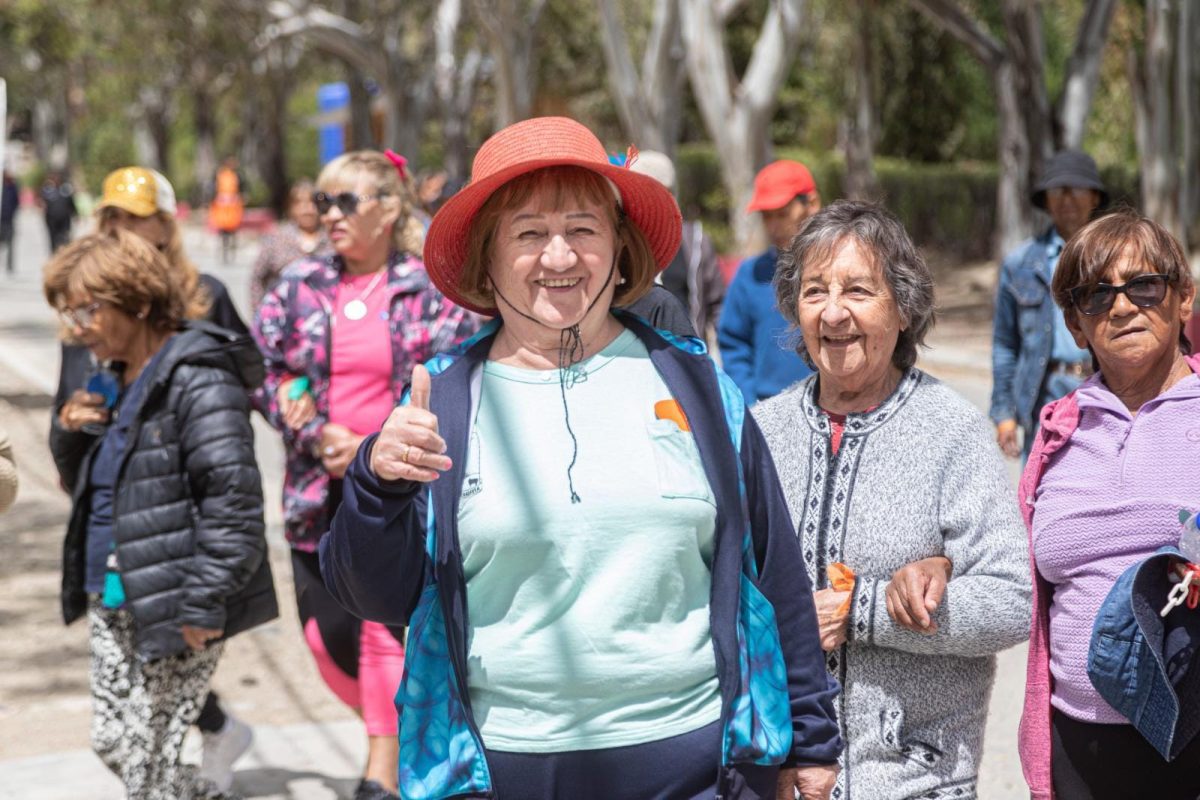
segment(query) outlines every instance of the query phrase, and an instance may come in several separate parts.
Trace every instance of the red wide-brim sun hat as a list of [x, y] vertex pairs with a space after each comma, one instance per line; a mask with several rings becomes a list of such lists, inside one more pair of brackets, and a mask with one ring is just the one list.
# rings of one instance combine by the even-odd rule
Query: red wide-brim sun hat
[[426, 269], [435, 286], [448, 298], [464, 308], [489, 316], [496, 315], [497, 309], [472, 304], [461, 296], [460, 285], [467, 254], [469, 232], [480, 209], [491, 195], [504, 184], [520, 176], [546, 167], [566, 165], [582, 167], [597, 173], [611, 181], [619, 191], [624, 212], [646, 238], [659, 271], [668, 265], [680, 246], [682, 226], [681, 213], [671, 192], [653, 178], [611, 163], [603, 146], [594, 134], [579, 122], [565, 117], [542, 117], [519, 122], [502, 129], [484, 142], [473, 161], [471, 179], [467, 185], [443, 204], [432, 219], [425, 238], [424, 259]]

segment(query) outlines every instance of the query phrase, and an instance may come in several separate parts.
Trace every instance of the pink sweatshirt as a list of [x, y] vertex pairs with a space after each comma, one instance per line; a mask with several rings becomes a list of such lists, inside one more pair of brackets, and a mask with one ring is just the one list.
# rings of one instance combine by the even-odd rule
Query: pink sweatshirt
[[[1019, 732], [1019, 752], [1026, 781], [1030, 788], [1033, 800], [1050, 800], [1054, 797], [1051, 767], [1051, 707], [1052, 681], [1050, 671], [1049, 622], [1053, 586], [1040, 575], [1034, 560], [1032, 525], [1037, 488], [1051, 456], [1067, 444], [1079, 424], [1080, 415], [1076, 397], [1073, 393], [1046, 406], [1040, 414], [1040, 428], [1018, 488], [1019, 505], [1029, 533], [1030, 561], [1032, 576], [1032, 618], [1027, 665], [1025, 700]], [[1188, 358], [1194, 373], [1200, 374], [1200, 355]]]

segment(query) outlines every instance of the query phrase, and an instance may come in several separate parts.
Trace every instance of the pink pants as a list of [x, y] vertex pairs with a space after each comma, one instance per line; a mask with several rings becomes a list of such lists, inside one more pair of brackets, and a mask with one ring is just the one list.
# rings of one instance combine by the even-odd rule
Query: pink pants
[[399, 687], [404, 667], [404, 649], [385, 626], [371, 622], [362, 622], [359, 644], [359, 675], [356, 679], [347, 674], [336, 665], [326, 648], [315, 619], [309, 619], [305, 626], [305, 637], [322, 677], [331, 690], [347, 705], [361, 711], [369, 736], [396, 736], [398, 729], [398, 717], [394, 702], [395, 695]]
[[361, 712], [369, 736], [397, 736], [398, 717], [394, 702], [404, 670], [404, 649], [391, 630], [382, 624], [362, 621], [345, 611], [328, 593], [320, 577], [317, 554], [292, 550], [292, 564], [298, 607], [307, 645], [313, 654], [320, 674], [328, 686], [341, 701]]

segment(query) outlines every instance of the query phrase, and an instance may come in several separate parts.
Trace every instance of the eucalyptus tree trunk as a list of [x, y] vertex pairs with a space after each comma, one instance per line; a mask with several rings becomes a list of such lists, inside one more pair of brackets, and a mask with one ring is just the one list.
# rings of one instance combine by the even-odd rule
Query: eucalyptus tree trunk
[[954, 0], [908, 0], [909, 4], [961, 42], [980, 62], [989, 74], [994, 92], [998, 124], [997, 155], [998, 173], [995, 248], [999, 256], [1031, 234], [1034, 216], [1028, 197], [1032, 183], [1041, 172], [1045, 159], [1058, 147], [1080, 147], [1098, 75], [1100, 58], [1117, 0], [1088, 0], [1076, 37], [1061, 98], [1052, 108], [1045, 85], [1044, 48], [1039, 3], [1034, 0], [1002, 0], [1000, 8], [1004, 32], [1003, 39], [996, 39], [983, 24]]
[[876, 127], [876, 107], [874, 87], [875, 58], [874, 53], [876, 39], [875, 16], [878, 9], [876, 0], [856, 0], [851, 7], [853, 70], [851, 72], [851, 96], [845, 128], [845, 145], [846, 171], [845, 194], [852, 199], [877, 200], [880, 196], [880, 189], [874, 167]]
[[483, 59], [478, 47], [472, 46], [460, 60], [458, 56], [457, 39], [463, 16], [463, 0], [440, 0], [434, 24], [435, 49], [434, 86], [441, 114], [443, 145], [443, 167], [451, 178], [460, 179], [466, 177], [469, 169], [469, 122]]
[[1135, 109], [1135, 130], [1139, 159], [1143, 211], [1182, 241], [1185, 233], [1181, 207], [1182, 188], [1180, 161], [1182, 147], [1179, 140], [1182, 123], [1178, 111], [1176, 85], [1179, 74], [1176, 49], [1177, 45], [1178, 6], [1163, 0], [1153, 0], [1145, 6], [1145, 46], [1142, 60], [1131, 52], [1129, 62]]
[[1087, 121], [1099, 76], [1101, 58], [1118, 0], [1089, 0], [1080, 21], [1072, 54], [1068, 62], [1062, 91], [1056, 107], [1057, 133], [1056, 139], [1061, 149], [1081, 149]]
[[688, 70], [694, 96], [709, 134], [717, 150], [722, 178], [730, 199], [730, 221], [739, 251], [746, 254], [762, 240], [761, 224], [756, 216], [747, 215], [744, 209], [750, 195], [754, 175], [767, 161], [770, 149], [768, 126], [776, 104], [776, 97], [795, 55], [806, 4], [804, 0], [772, 0], [746, 70], [740, 81], [735, 77], [729, 52], [724, 41], [725, 16], [711, 0], [680, 0], [683, 36]]
[[474, 0], [474, 8], [490, 46], [490, 53], [494, 67], [494, 86], [496, 94], [495, 123], [498, 129], [531, 116], [537, 84], [533, 52], [533, 43], [539, 20], [547, 0]]
[[639, 148], [661, 151], [673, 159], [679, 137], [683, 91], [687, 75], [680, 26], [679, 0], [655, 0], [652, 25], [648, 35], [640, 73], [631, 54], [626, 34], [620, 20], [616, 0], [597, 0], [601, 26], [601, 37], [607, 66], [610, 89], [624, 131]]

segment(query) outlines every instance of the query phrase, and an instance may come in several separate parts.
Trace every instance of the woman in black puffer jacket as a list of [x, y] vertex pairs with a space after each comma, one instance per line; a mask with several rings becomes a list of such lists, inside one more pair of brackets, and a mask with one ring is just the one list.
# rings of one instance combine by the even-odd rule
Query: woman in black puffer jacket
[[[198, 714], [225, 638], [276, 617], [277, 609], [264, 536], [261, 481], [254, 455], [247, 391], [262, 381], [262, 358], [250, 341], [200, 321], [183, 324], [186, 296], [162, 255], [138, 236], [118, 231], [86, 237], [61, 250], [46, 267], [43, 290], [72, 335], [101, 359], [125, 364], [112, 389], [112, 419], [85, 455], [73, 493], [73, 507], [65, 542], [62, 601], [67, 623], [88, 613], [92, 656], [93, 749], [125, 783], [129, 799], [193, 798], [198, 790], [195, 774], [179, 760], [184, 733]], [[205, 797], [221, 796], [207, 785]]]

